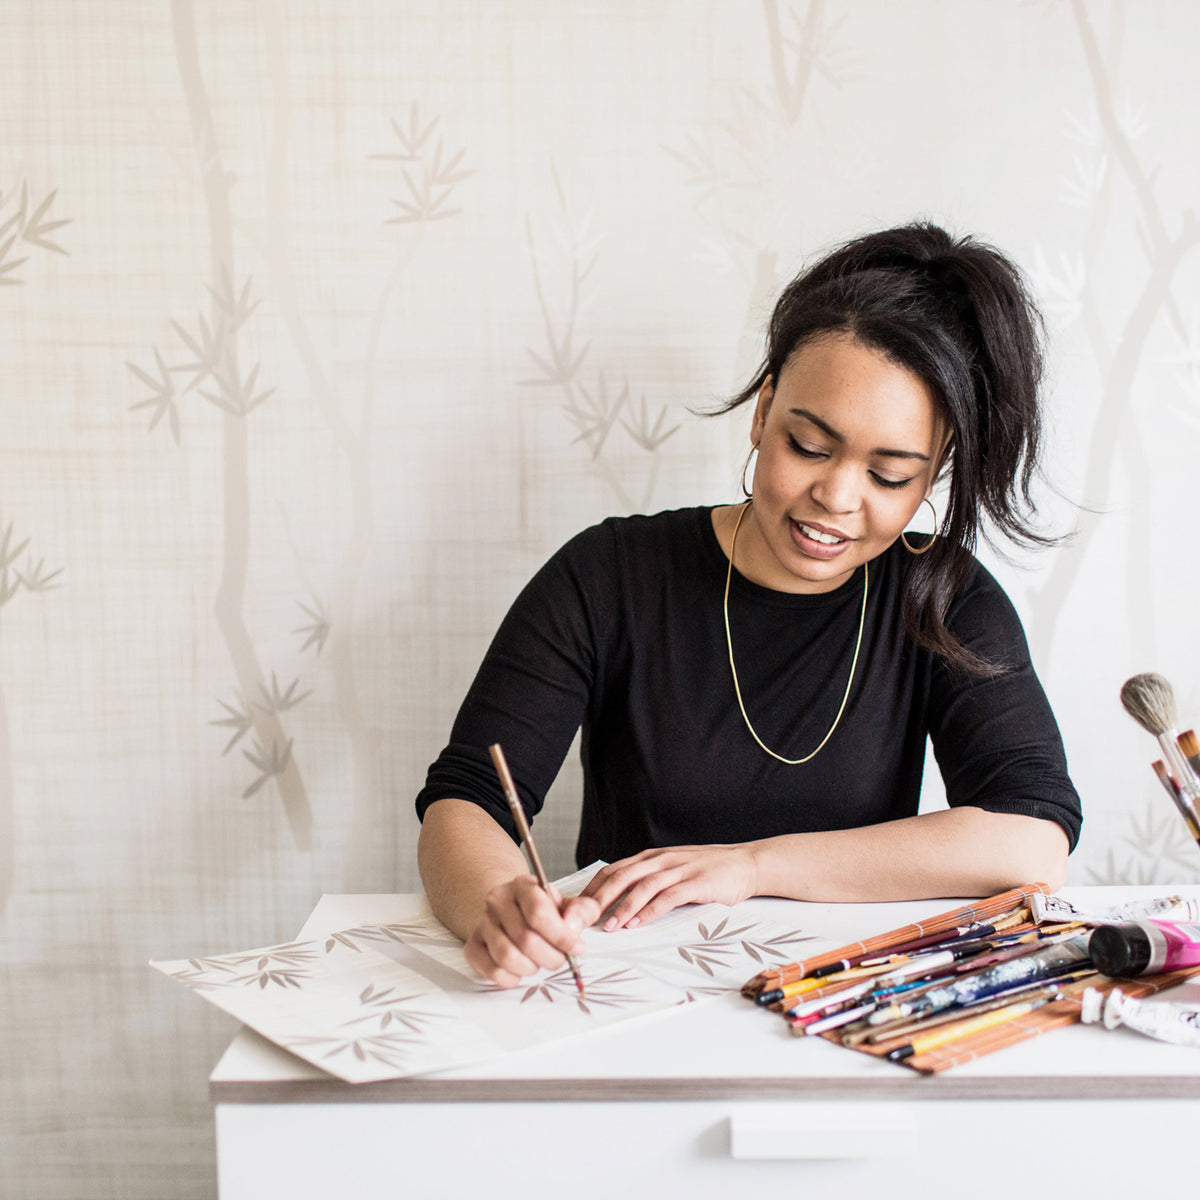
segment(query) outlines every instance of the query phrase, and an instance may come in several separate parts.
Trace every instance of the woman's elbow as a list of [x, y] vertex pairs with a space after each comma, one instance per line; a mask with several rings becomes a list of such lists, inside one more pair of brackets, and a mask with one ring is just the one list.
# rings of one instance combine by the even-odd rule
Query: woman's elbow
[[1012, 880], [1012, 886], [1036, 882], [1043, 883], [1050, 891], [1056, 891], [1065, 885], [1069, 844], [1065, 831], [1054, 821], [1039, 818], [1006, 814], [990, 814], [1004, 823], [1006, 836], [996, 839], [997, 845], [1003, 845], [1007, 860], [1007, 872]]

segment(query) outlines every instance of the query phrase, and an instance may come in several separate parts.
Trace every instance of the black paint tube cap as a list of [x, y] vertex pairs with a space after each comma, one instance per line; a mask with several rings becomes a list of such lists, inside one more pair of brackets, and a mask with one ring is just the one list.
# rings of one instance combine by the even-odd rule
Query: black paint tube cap
[[1144, 929], [1137, 923], [1123, 923], [1115, 925], [1101, 926], [1092, 931], [1089, 944], [1089, 953], [1095, 967], [1104, 974], [1111, 977], [1142, 975], [1150, 965], [1152, 954], [1151, 942]]

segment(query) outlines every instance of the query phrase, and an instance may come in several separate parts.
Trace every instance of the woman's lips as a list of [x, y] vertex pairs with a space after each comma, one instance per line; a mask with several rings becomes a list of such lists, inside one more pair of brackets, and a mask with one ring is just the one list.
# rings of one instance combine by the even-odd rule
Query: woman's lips
[[793, 519], [789, 522], [793, 540], [800, 550], [810, 557], [826, 560], [837, 558], [853, 541], [838, 532], [819, 525], [806, 522], [800, 522]]

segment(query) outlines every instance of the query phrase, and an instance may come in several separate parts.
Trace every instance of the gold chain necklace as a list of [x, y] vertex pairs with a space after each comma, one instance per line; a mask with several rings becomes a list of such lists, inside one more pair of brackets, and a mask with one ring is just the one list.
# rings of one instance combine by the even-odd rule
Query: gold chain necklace
[[743, 518], [751, 505], [752, 500], [743, 506], [732, 534], [723, 607], [729, 661], [737, 702], [746, 726], [756, 743], [771, 757], [786, 765], [801, 765], [811, 760], [825, 745], [836, 730], [846, 706], [854, 678], [865, 622], [869, 581], [868, 565], [864, 562], [864, 583], [862, 605], [856, 642], [845, 692], [833, 723], [826, 735], [812, 752], [801, 758], [793, 759], [785, 758], [768, 748], [755, 731], [744, 706], [734, 660], [729, 617], [729, 597], [737, 535]]

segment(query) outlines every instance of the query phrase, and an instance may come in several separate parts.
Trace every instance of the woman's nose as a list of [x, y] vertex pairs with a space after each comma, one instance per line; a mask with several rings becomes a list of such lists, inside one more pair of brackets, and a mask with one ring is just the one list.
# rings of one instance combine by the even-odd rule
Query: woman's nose
[[859, 482], [854, 471], [848, 466], [830, 464], [827, 469], [814, 483], [811, 489], [814, 499], [826, 511], [832, 513], [851, 513], [857, 511], [861, 501], [861, 494]]

